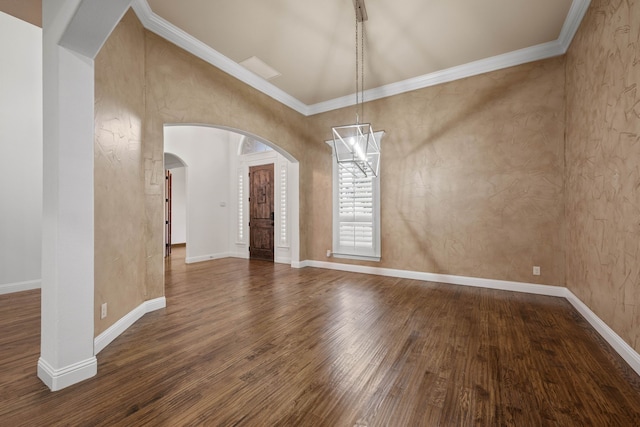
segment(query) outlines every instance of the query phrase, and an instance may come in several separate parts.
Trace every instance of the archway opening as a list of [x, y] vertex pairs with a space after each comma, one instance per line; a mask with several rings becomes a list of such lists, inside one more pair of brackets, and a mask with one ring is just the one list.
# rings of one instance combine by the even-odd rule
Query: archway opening
[[[190, 263], [228, 257], [249, 258], [249, 167], [267, 163], [274, 164], [274, 173], [275, 202], [273, 214], [274, 236], [274, 262], [298, 265], [299, 261], [299, 162], [289, 153], [272, 142], [246, 131], [227, 127], [203, 124], [164, 124], [164, 152], [179, 159], [190, 166], [185, 168], [186, 232], [186, 262]], [[250, 143], [254, 149], [242, 151]]]

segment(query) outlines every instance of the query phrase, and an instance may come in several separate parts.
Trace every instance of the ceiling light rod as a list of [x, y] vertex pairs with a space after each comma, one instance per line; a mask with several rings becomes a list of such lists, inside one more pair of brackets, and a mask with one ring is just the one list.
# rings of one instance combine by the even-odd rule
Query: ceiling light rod
[[[377, 176], [379, 172], [380, 151], [371, 123], [359, 123], [364, 114], [364, 24], [368, 19], [364, 0], [353, 0], [355, 14], [356, 80], [356, 123], [351, 125], [337, 126], [332, 127], [334, 151], [338, 165], [345, 168], [355, 175], [359, 171], [366, 177], [370, 175]], [[358, 116], [358, 106], [361, 110]]]
[[354, 8], [355, 8], [356, 18], [357, 22], [363, 22], [368, 20], [368, 17], [365, 5], [364, 0], [353, 0]]

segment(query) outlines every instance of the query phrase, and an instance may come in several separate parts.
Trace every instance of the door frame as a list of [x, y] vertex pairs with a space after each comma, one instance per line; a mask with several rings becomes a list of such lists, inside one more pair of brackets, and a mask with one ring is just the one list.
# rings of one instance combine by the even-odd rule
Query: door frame
[[[275, 213], [274, 240], [274, 262], [288, 264], [295, 268], [300, 268], [299, 258], [298, 215], [299, 197], [298, 176], [298, 164], [283, 156], [279, 157], [277, 152], [272, 151], [238, 155], [238, 166], [237, 173], [247, 179], [243, 183], [243, 221], [245, 228], [245, 239], [241, 241], [237, 240], [235, 245], [238, 257], [249, 258], [249, 230], [248, 226], [249, 206], [248, 198], [249, 194], [249, 186], [248, 175], [250, 167], [273, 164], [274, 170]], [[287, 168], [287, 190], [286, 194], [287, 200], [287, 240], [284, 245], [280, 239], [281, 228], [280, 203], [280, 194], [281, 186], [279, 173], [280, 169], [285, 164]]]
[[276, 185], [275, 171], [277, 171], [277, 163], [278, 157], [276, 152], [262, 152], [243, 155], [238, 155], [238, 166], [245, 178], [247, 178], [243, 186], [243, 220], [246, 232], [246, 237], [244, 242], [237, 242], [237, 245], [242, 246], [247, 259], [251, 258], [249, 252], [250, 240], [250, 230], [249, 226], [250, 206], [249, 198], [250, 196], [250, 184], [249, 175], [251, 167], [269, 165], [273, 165], [274, 171], [274, 209], [275, 215], [274, 224], [274, 263], [282, 262], [277, 255], [278, 251], [278, 246], [276, 238], [279, 231], [279, 227], [277, 207], [279, 202], [279, 198]]

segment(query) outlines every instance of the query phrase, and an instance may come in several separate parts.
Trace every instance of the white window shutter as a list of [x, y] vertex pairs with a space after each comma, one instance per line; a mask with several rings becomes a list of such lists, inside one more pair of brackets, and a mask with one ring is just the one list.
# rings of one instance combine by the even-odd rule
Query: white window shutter
[[[380, 243], [380, 176], [365, 176], [357, 166], [344, 163], [338, 164], [334, 156], [333, 165], [333, 255], [337, 257], [379, 261], [381, 252]], [[379, 142], [384, 135], [382, 131], [376, 133], [376, 138]], [[332, 141], [326, 142], [333, 147]]]
[[287, 165], [283, 164], [280, 169], [280, 198], [279, 202], [280, 236], [280, 246], [288, 246], [288, 231], [287, 226], [288, 222], [287, 207]]
[[348, 166], [340, 166], [338, 172], [338, 244], [340, 248], [356, 250], [358, 249], [372, 251], [374, 247], [373, 236], [373, 187], [372, 176], [364, 177], [354, 164]]

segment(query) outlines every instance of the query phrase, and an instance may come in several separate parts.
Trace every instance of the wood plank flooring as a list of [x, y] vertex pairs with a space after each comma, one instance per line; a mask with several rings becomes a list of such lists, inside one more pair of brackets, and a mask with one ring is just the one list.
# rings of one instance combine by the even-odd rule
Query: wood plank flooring
[[640, 380], [564, 299], [307, 268], [299, 270], [268, 262], [227, 259], [184, 266], [184, 249], [176, 249], [167, 265], [166, 286], [167, 308], [145, 316], [98, 355], [98, 376], [53, 394], [35, 377], [39, 350], [39, 291], [0, 296], [0, 425], [140, 426], [463, 426], [470, 425], [493, 426], [640, 426]]

